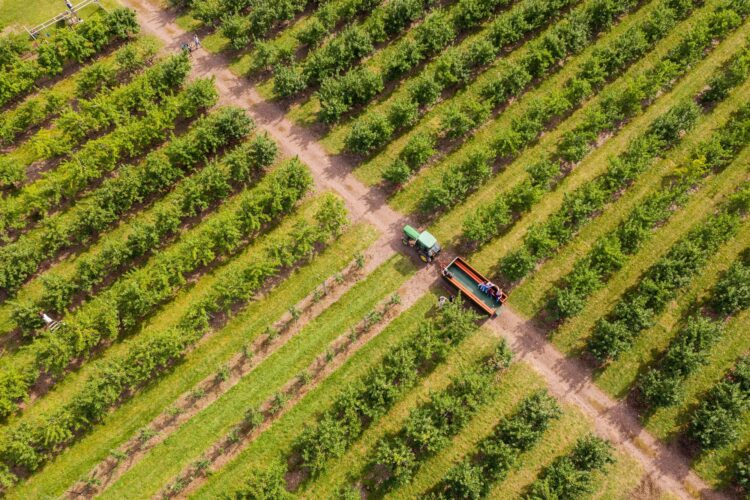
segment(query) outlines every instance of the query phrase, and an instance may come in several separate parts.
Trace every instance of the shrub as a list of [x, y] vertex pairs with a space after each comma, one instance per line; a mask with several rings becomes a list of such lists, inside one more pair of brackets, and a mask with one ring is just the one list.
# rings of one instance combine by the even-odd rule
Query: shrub
[[366, 119], [357, 121], [350, 131], [345, 140], [346, 147], [349, 151], [360, 154], [367, 154], [384, 145], [393, 133], [393, 128], [389, 121], [384, 115], [378, 114], [370, 114]]
[[567, 455], [558, 458], [550, 465], [543, 470], [539, 477], [529, 488], [525, 498], [533, 499], [542, 498], [578, 498], [593, 492], [593, 472], [601, 469], [614, 462], [611, 444], [597, 437], [587, 436], [578, 440], [573, 450]]
[[434, 497], [439, 499], [466, 498], [485, 498], [489, 493], [493, 482], [499, 481], [506, 476], [522, 453], [529, 450], [539, 441], [551, 422], [561, 417], [561, 411], [555, 400], [544, 391], [538, 391], [527, 396], [510, 417], [501, 421], [486, 438], [479, 443], [474, 453], [450, 470], [446, 476], [434, 489]]
[[711, 302], [713, 307], [722, 314], [727, 315], [734, 314], [744, 309], [750, 308], [750, 265], [740, 261], [734, 263], [718, 282], [714, 290]]
[[436, 102], [442, 90], [441, 86], [431, 77], [427, 75], [424, 75], [419, 77], [416, 81], [409, 85], [407, 90], [413, 100], [417, 102], [422, 107], [428, 106]]
[[415, 124], [419, 117], [419, 111], [418, 104], [414, 101], [407, 97], [398, 100], [392, 104], [388, 111], [388, 119], [393, 128], [397, 130], [409, 127]]
[[726, 377], [710, 389], [699, 406], [690, 417], [687, 433], [690, 439], [694, 441], [704, 450], [711, 450], [727, 444], [738, 437], [738, 429], [742, 416], [750, 407], [750, 358], [746, 357], [740, 359]]
[[396, 160], [383, 170], [383, 179], [392, 184], [397, 186], [405, 183], [412, 176], [412, 170], [406, 162], [399, 158]]
[[303, 45], [314, 46], [318, 46], [329, 32], [329, 28], [317, 17], [313, 17], [306, 27], [296, 35], [297, 40]]
[[282, 463], [275, 461], [263, 470], [256, 470], [252, 471], [243, 488], [236, 492], [235, 497], [239, 499], [256, 500], [280, 500], [289, 499], [293, 497], [286, 489], [286, 484], [285, 475], [286, 469]]
[[290, 97], [299, 93], [307, 87], [307, 80], [300, 68], [293, 66], [278, 65], [274, 69], [274, 77], [273, 88], [275, 95], [284, 98]]
[[734, 469], [734, 482], [746, 493], [750, 492], [750, 457], [746, 453], [736, 464]]
[[247, 16], [240, 14], [231, 14], [222, 18], [220, 30], [223, 36], [229, 39], [229, 45], [234, 50], [240, 50], [247, 46], [250, 42], [250, 21]]
[[435, 145], [436, 145], [435, 137], [428, 133], [416, 133], [409, 139], [399, 155], [399, 157], [407, 164], [410, 169], [415, 170], [422, 166], [436, 153]]

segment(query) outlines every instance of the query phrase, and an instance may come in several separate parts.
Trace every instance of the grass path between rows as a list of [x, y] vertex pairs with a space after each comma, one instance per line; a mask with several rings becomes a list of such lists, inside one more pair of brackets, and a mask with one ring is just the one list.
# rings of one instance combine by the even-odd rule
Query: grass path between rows
[[[532, 274], [513, 290], [512, 300], [514, 308], [528, 316], [535, 316], [543, 312], [551, 286], [571, 272], [576, 261], [587, 254], [597, 239], [615, 230], [620, 223], [648, 196], [662, 187], [667, 179], [674, 174], [674, 169], [685, 165], [694, 147], [709, 138], [714, 130], [724, 124], [730, 115], [750, 94], [750, 81], [738, 92], [721, 104], [708, 116], [699, 123], [695, 128], [669, 155], [657, 161], [655, 165], [641, 176], [628, 190], [614, 202], [608, 204], [605, 211], [597, 217], [595, 224], [585, 224], [574, 239], [558, 250], [553, 257], [543, 262]], [[715, 191], [717, 183], [721, 184], [725, 171], [718, 175], [710, 174], [697, 192], [710, 192]], [[646, 124], [640, 121], [634, 124], [635, 129], [628, 129], [629, 136], [633, 136]], [[659, 235], [662, 228], [656, 228], [654, 235]], [[675, 215], [686, 209], [683, 207], [676, 210]]]
[[308, 324], [302, 331], [269, 357], [218, 400], [186, 423], [176, 432], [159, 445], [109, 489], [103, 493], [102, 498], [132, 498], [156, 495], [177, 473], [199, 457], [206, 448], [228, 432], [230, 428], [239, 423], [247, 409], [258, 406], [282, 388], [286, 382], [308, 366], [317, 355], [321, 354], [332, 340], [345, 333], [358, 322], [394, 289], [400, 285], [413, 270], [412, 264], [401, 256], [397, 256], [358, 283], [337, 302]]
[[[52, 386], [40, 394], [33, 391], [30, 401], [26, 402], [22, 415], [26, 415], [30, 409], [38, 407], [44, 408], [50, 403], [55, 404], [68, 398], [66, 391], [75, 391], [85, 377], [97, 369], [92, 360], [105, 360], [123, 353], [129, 348], [128, 340], [144, 337], [155, 331], [162, 331], [171, 326], [176, 326], [184, 311], [197, 296], [210, 290], [212, 285], [221, 275], [220, 270], [232, 265], [253, 260], [259, 252], [263, 251], [265, 243], [276, 236], [292, 230], [294, 222], [302, 216], [311, 217], [318, 199], [314, 197], [308, 197], [299, 204], [295, 211], [298, 215], [293, 218], [287, 217], [263, 227], [256, 235], [252, 235], [231, 255], [218, 255], [206, 266], [200, 266], [197, 271], [192, 273], [186, 283], [180, 285], [167, 302], [160, 305], [139, 322], [133, 331], [120, 333], [111, 343], [104, 343], [89, 356], [79, 369], [65, 371]], [[262, 188], [262, 180], [258, 184], [242, 189], [228, 197], [219, 209], [210, 214], [194, 227], [180, 234], [173, 244], [167, 247], [166, 252], [190, 242], [190, 236], [203, 230], [212, 220], [239, 209], [240, 204], [246, 194]], [[28, 349], [20, 349], [11, 355], [0, 358], [0, 367], [19, 363], [24, 366], [35, 362], [34, 340]], [[147, 269], [161, 258], [161, 253], [157, 253], [147, 260], [141, 269]], [[15, 416], [7, 421], [11, 424], [19, 417]], [[76, 311], [68, 314], [75, 317]], [[128, 279], [126, 273], [122, 279]], [[50, 397], [50, 393], [57, 395]]]
[[[485, 245], [482, 250], [472, 255], [472, 261], [481, 269], [492, 269], [504, 254], [520, 242], [523, 235], [530, 224], [545, 218], [559, 208], [565, 193], [588, 181], [606, 169], [608, 158], [625, 149], [629, 140], [641, 133], [644, 125], [662, 114], [681, 98], [691, 97], [723, 62], [740, 48], [741, 43], [750, 31], [750, 23], [746, 23], [733, 33], [706, 58], [696, 65], [692, 73], [701, 76], [696, 83], [692, 77], [682, 78], [673, 89], [661, 95], [647, 108], [599, 146], [589, 153], [553, 191], [547, 194], [535, 205], [533, 210], [520, 218], [509, 231]], [[465, 217], [482, 205], [491, 202], [501, 193], [507, 193], [527, 177], [525, 167], [552, 152], [565, 132], [571, 130], [582, 121], [588, 111], [600, 101], [601, 93], [586, 102], [569, 117], [561, 122], [552, 130], [544, 134], [537, 143], [527, 149], [478, 191], [462, 203], [433, 223], [430, 230], [441, 240], [457, 244]], [[679, 41], [684, 29], [695, 21], [695, 14], [682, 23], [668, 36], [661, 40], [654, 50], [635, 64], [621, 77], [605, 88], [614, 89], [623, 88], [629, 78], [639, 75], [650, 68]], [[480, 131], [470, 144], [471, 149], [488, 143], [493, 134]], [[525, 314], [530, 313], [523, 303], [515, 290], [510, 300]], [[466, 154], [467, 150], [456, 152], [456, 161], [460, 160], [459, 153]]]
[[[414, 305], [393, 320], [383, 332], [368, 343], [331, 376], [311, 392], [272, 427], [255, 441], [236, 459], [210, 478], [203, 488], [197, 491], [193, 496], [197, 498], [216, 498], [233, 492], [244, 480], [250, 470], [262, 467], [270, 461], [287, 455], [291, 450], [293, 442], [303, 429], [304, 425], [313, 423], [316, 415], [328, 408], [343, 388], [359, 379], [373, 366], [377, 366], [388, 351], [416, 332], [416, 326], [422, 318], [430, 315], [437, 296], [428, 293]], [[441, 367], [450, 366], [483, 345], [487, 347], [490, 343], [488, 338], [475, 334], [451, 351], [445, 362], [441, 363]], [[400, 401], [404, 401], [423, 386], [430, 386], [430, 381], [433, 375], [441, 372], [443, 368], [438, 368], [419, 385], [405, 394]], [[337, 462], [333, 460], [328, 470], [334, 469]], [[306, 496], [305, 489], [300, 489], [297, 493]], [[359, 447], [360, 437], [355, 445]]]
[[[608, 282], [607, 286], [591, 295], [584, 310], [577, 316], [567, 321], [557, 330], [552, 338], [553, 344], [563, 352], [573, 356], [582, 350], [596, 320], [612, 308], [626, 290], [635, 284], [646, 269], [655, 262], [704, 215], [706, 215], [724, 199], [724, 195], [731, 193], [738, 182], [747, 176], [746, 165], [738, 159], [721, 175], [716, 177], [710, 185], [694, 195], [685, 208], [675, 215], [660, 229], [660, 237], [649, 240], [631, 260], [630, 264], [614, 274]], [[742, 156], [748, 158], [750, 150], [746, 150]]]
[[[495, 425], [511, 414], [522, 398], [534, 391], [545, 387], [543, 379], [523, 362], [517, 362], [498, 378], [498, 395], [487, 404], [451, 442], [450, 446], [425, 461], [412, 481], [407, 485], [393, 490], [388, 496], [398, 498], [418, 498], [439, 482], [453, 465], [473, 450], [480, 441], [489, 434]], [[327, 473], [314, 481], [304, 492], [304, 496], [310, 498], [331, 498], [342, 486], [351, 484], [360, 477], [372, 456], [374, 446], [380, 438], [401, 428], [411, 409], [426, 399], [430, 391], [440, 390], [448, 384], [450, 376], [456, 375], [470, 360], [487, 353], [493, 345], [492, 333], [482, 329], [481, 348], [477, 352], [466, 355], [457, 363], [448, 365], [442, 370], [433, 374], [419, 389], [414, 391], [382, 419], [379, 424], [366, 432], [353, 450], [334, 462]], [[491, 498], [514, 498], [535, 478], [539, 470], [557, 455], [561, 454], [581, 435], [591, 431], [591, 421], [573, 408], [566, 406], [563, 418], [553, 424], [535, 448], [519, 458], [518, 464], [505, 481], [498, 482], [490, 494]], [[610, 498], [618, 493], [632, 490], [641, 479], [642, 470], [638, 464], [622, 452], [617, 452], [618, 461], [613, 470], [608, 470], [608, 477], [598, 477], [596, 488], [602, 498]]]
[[[129, 238], [140, 224], [148, 224], [153, 223], [160, 209], [174, 202], [175, 193], [201, 173], [204, 168], [213, 163], [222, 161], [225, 154], [230, 152], [236, 146], [230, 146], [208, 160], [192, 167], [186, 175], [176, 181], [167, 189], [156, 193], [124, 213], [117, 221], [100, 231], [95, 237], [62, 252], [55, 258], [42, 263], [37, 269], [36, 273], [19, 289], [14, 300], [18, 302], [37, 302], [41, 300], [45, 289], [43, 284], [45, 277], [53, 275], [65, 278], [71, 277], [77, 270], [79, 263], [98, 255], [109, 245]], [[220, 203], [213, 203], [196, 215], [183, 220], [178, 231], [159, 242], [145, 258], [136, 259], [137, 265], [143, 266], [158, 253], [167, 249], [192, 229], [214, 213], [222, 209], [224, 200]], [[12, 317], [13, 302], [5, 302], [0, 305], [0, 336], [7, 335], [17, 327]], [[270, 170], [251, 182], [237, 183], [226, 198], [230, 199], [246, 189], [256, 186]], [[124, 274], [131, 268], [110, 274], [107, 282]], [[64, 214], [62, 218], [73, 219], [76, 211], [75, 207]], [[86, 294], [87, 299], [93, 296], [104, 287], [99, 285], [96, 292]], [[85, 197], [77, 203], [85, 203]], [[255, 137], [254, 133], [247, 137]], [[165, 145], [172, 140], [168, 139]]]
[[[25, 406], [23, 414], [23, 419], [33, 419], [67, 402], [88, 377], [97, 370], [96, 361], [103, 361], [123, 355], [129, 349], [131, 340], [152, 336], [171, 327], [176, 326], [186, 308], [198, 301], [213, 288], [226, 269], [243, 265], [253, 261], [263, 250], [270, 241], [290, 231], [298, 220], [311, 217], [315, 209], [319, 198], [315, 197], [308, 197], [287, 217], [253, 241], [238, 253], [228, 259], [223, 260], [216, 266], [192, 280], [175, 295], [172, 300], [162, 305], [151, 315], [141, 322], [137, 331], [132, 333], [121, 341], [113, 344], [59, 382], [43, 397], [35, 399]], [[17, 418], [12, 418], [7, 422], [12, 425]]]
[[254, 302], [229, 322], [221, 331], [205, 340], [173, 371], [113, 412], [105, 422], [76, 444], [68, 449], [37, 474], [10, 492], [10, 498], [38, 498], [42, 496], [57, 496], [86, 474], [95, 465], [107, 457], [110, 451], [128, 439], [176, 400], [180, 395], [194, 387], [198, 382], [217, 370], [228, 359], [241, 350], [244, 344], [262, 334], [265, 328], [285, 313], [288, 307], [312, 292], [324, 279], [337, 273], [352, 259], [357, 252], [365, 250], [375, 240], [377, 233], [370, 225], [358, 224], [345, 233], [341, 238], [308, 265], [299, 269], [259, 301]]
[[[656, 7], [651, 2], [622, 17], [620, 22], [594, 40], [580, 53], [563, 60], [562, 65], [539, 82], [535, 82], [518, 98], [514, 98], [489, 121], [470, 134], [459, 147], [455, 147], [436, 163], [420, 170], [404, 188], [394, 194], [390, 201], [396, 209], [406, 213], [418, 213], [420, 195], [427, 186], [439, 182], [442, 175], [454, 165], [461, 162], [472, 151], [488, 148], [500, 131], [510, 128], [514, 120], [522, 119], [536, 102], [557, 90], [570, 78], [577, 74], [596, 50], [608, 46], [631, 27], [638, 24]], [[550, 145], [584, 118], [584, 111], [600, 100], [599, 96], [608, 89], [617, 86], [626, 77], [643, 71], [679, 40], [678, 34], [681, 29], [687, 29], [709, 6], [697, 9], [686, 20], [679, 22], [668, 35], [657, 42], [648, 54], [630, 65], [625, 72], [606, 83], [592, 96], [575, 107], [561, 119], [553, 120], [553, 124], [547, 127], [540, 137], [524, 148], [516, 158], [507, 164], [502, 163], [499, 172], [486, 184], [477, 191], [495, 190], [490, 186], [504, 186], [508, 181], [497, 181], [498, 177], [525, 173], [519, 160], [527, 151], [543, 142]], [[479, 90], [496, 77], [496, 71], [483, 74], [452, 99], [436, 105], [427, 115], [431, 121], [424, 127], [437, 131], [443, 110], [456, 103], [479, 100]], [[413, 132], [391, 143], [384, 151], [373, 158], [364, 162], [357, 172], [366, 169], [379, 177], [381, 171], [395, 159]], [[525, 46], [517, 56], [514, 51], [513, 58], [520, 57], [527, 51]], [[478, 195], [469, 195], [469, 201]], [[451, 213], [457, 212], [455, 206]]]
[[[489, 28], [498, 17], [506, 16], [523, 2], [501, 6], [485, 21], [467, 32], [461, 33], [448, 47], [413, 67], [402, 76], [390, 81], [385, 82], [385, 89], [363, 106], [358, 106], [343, 116], [340, 121], [330, 126], [326, 135], [321, 142], [333, 152], [341, 153], [344, 139], [356, 119], [369, 113], [386, 111], [395, 100], [408, 95], [407, 87], [422, 75], [430, 74], [437, 66], [437, 60], [444, 51], [458, 49], [463, 51], [474, 41], [486, 35]], [[304, 102], [290, 104], [288, 116], [294, 122], [310, 126], [320, 123], [317, 118], [318, 112], [322, 109], [318, 95], [312, 94]], [[383, 67], [387, 60], [397, 51], [398, 41], [380, 48], [356, 66], [364, 67], [373, 72], [383, 74]], [[272, 82], [266, 82], [258, 86], [259, 90], [264, 96], [273, 97]], [[499, 60], [510, 54], [511, 50], [502, 50], [495, 61], [483, 69], [478, 70], [480, 74], [495, 66]], [[461, 2], [454, 2], [442, 8], [449, 20]], [[401, 39], [413, 35], [413, 28]], [[518, 45], [522, 44], [534, 36], [527, 36]], [[544, 32], [547, 28], [543, 28], [532, 33]]]

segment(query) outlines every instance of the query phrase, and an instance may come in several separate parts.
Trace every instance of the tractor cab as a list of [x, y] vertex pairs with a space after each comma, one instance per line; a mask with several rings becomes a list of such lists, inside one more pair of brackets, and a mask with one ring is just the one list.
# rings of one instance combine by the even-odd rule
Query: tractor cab
[[406, 225], [403, 230], [402, 242], [406, 245], [415, 248], [417, 251], [421, 260], [428, 263], [432, 261], [440, 252], [441, 248], [436, 239], [433, 235], [426, 231], [421, 232], [421, 233], [409, 225]]

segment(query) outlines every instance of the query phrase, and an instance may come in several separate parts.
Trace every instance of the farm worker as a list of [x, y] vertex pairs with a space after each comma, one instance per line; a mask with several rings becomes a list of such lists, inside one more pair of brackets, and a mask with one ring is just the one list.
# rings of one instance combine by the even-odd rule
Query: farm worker
[[43, 311], [39, 313], [41, 317], [47, 326], [48, 325], [49, 325], [55, 321], [45, 313]]
[[65, 2], [68, 9], [72, 12], [73, 12], [73, 6], [70, 0], [66, 0]]
[[442, 309], [444, 305], [448, 302], [449, 299], [448, 298], [444, 296], [440, 296], [438, 302], [438, 308], [441, 309]]
[[193, 40], [196, 49], [201, 47], [199, 46], [201, 46], [199, 38], [196, 33], [195, 35], [194, 33]]
[[479, 288], [482, 292], [487, 293], [488, 293], [490, 287], [489, 286], [490, 282], [488, 281], [478, 285]]

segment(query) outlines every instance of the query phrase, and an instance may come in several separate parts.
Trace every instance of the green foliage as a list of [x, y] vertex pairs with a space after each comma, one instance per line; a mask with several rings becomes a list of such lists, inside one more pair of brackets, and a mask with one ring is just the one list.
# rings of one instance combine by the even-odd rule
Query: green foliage
[[445, 477], [433, 490], [432, 497], [438, 499], [465, 498], [486, 498], [493, 484], [505, 478], [522, 453], [528, 451], [538, 442], [551, 423], [560, 417], [561, 411], [555, 400], [544, 391], [538, 391], [526, 397], [519, 405], [513, 415], [499, 423], [488, 436], [479, 443], [474, 453], [460, 462], [449, 471]]
[[[547, 308], [556, 318], [563, 319], [577, 315], [583, 307], [586, 297], [603, 286], [607, 279], [621, 267], [624, 259], [638, 251], [646, 240], [651, 237], [653, 229], [668, 219], [676, 208], [687, 201], [686, 193], [704, 179], [710, 170], [721, 171], [736, 156], [750, 137], [747, 126], [750, 122], [750, 106], [742, 106], [710, 137], [693, 148], [687, 161], [688, 166], [700, 163], [700, 169], [684, 170], [678, 167], [676, 176], [666, 188], [652, 194], [630, 212], [613, 233], [604, 236], [594, 244], [593, 250], [575, 263], [573, 270], [566, 278], [563, 286], [554, 288]], [[735, 293], [741, 296], [742, 285], [730, 285], [729, 273], [727, 277], [727, 299], [730, 303]], [[713, 306], [724, 314], [728, 313], [716, 301]], [[718, 290], [713, 296], [714, 302], [724, 295]]]
[[4, 106], [34, 88], [35, 84], [43, 78], [55, 76], [63, 72], [64, 68], [74, 62], [79, 64], [90, 59], [107, 46], [118, 40], [127, 39], [139, 31], [134, 11], [124, 8], [117, 8], [100, 17], [93, 17], [86, 22], [70, 28], [66, 27], [56, 30], [54, 36], [37, 45], [32, 56], [23, 59], [14, 54], [16, 49], [22, 45], [15, 42], [8, 42], [5, 47], [3, 58], [8, 66], [0, 75], [0, 106]]
[[345, 140], [346, 147], [350, 152], [366, 155], [383, 146], [390, 138], [394, 130], [392, 125], [386, 116], [379, 114], [371, 114], [366, 121], [357, 121], [351, 129]]
[[652, 325], [655, 317], [665, 309], [668, 303], [681, 288], [685, 287], [721, 244], [737, 232], [741, 214], [734, 213], [730, 199], [723, 205], [720, 213], [704, 219], [686, 235], [672, 246], [668, 252], [645, 272], [638, 283], [620, 300], [607, 318], [603, 318], [598, 321], [587, 344], [587, 349], [601, 361], [616, 357], [630, 347], [639, 333]]
[[742, 490], [746, 494], [750, 493], [750, 457], [746, 454], [739, 460], [738, 460], [734, 468], [734, 481]]
[[[174, 182], [204, 162], [219, 149], [239, 140], [251, 130], [253, 123], [240, 108], [219, 108], [213, 113], [198, 120], [185, 135], [174, 139], [161, 150], [148, 155], [142, 164], [120, 167], [121, 176], [105, 180], [74, 212], [66, 214], [66, 226], [57, 225], [60, 216], [53, 216], [41, 233], [25, 235], [0, 251], [0, 262], [12, 263], [15, 269], [7, 269], [0, 277], [9, 286], [18, 286], [43, 260], [52, 256], [58, 251], [84, 241], [115, 222], [119, 216], [148, 195], [171, 189]], [[150, 252], [157, 242], [178, 230], [180, 221], [206, 209], [211, 202], [226, 197], [232, 182], [244, 183], [250, 181], [276, 157], [276, 146], [262, 135], [231, 152], [227, 157], [229, 171], [212, 166], [207, 167], [177, 189], [172, 199], [175, 203], [166, 203], [159, 209], [153, 222], [136, 226], [134, 232], [126, 239], [110, 243], [98, 254], [82, 258], [76, 265], [76, 272], [71, 279], [47, 281], [43, 300], [39, 307], [51, 307], [59, 311], [65, 310], [75, 294], [89, 291], [109, 274], [126, 262]]]
[[455, 378], [447, 388], [439, 392], [431, 393], [429, 401], [412, 410], [401, 430], [397, 434], [383, 438], [377, 444], [373, 465], [379, 472], [385, 474], [386, 482], [383, 487], [407, 483], [413, 478], [422, 461], [450, 444], [450, 438], [457, 434], [470, 419], [494, 393], [493, 377], [495, 372], [481, 369], [467, 370]]
[[[460, 342], [477, 328], [475, 315], [464, 308], [460, 298], [440, 309], [435, 318], [423, 320], [419, 325], [417, 334], [396, 346], [386, 354], [380, 365], [372, 369], [362, 378], [349, 386], [320, 417], [315, 425], [306, 427], [295, 443], [295, 449], [299, 452], [302, 462], [302, 467], [315, 475], [324, 470], [329, 459], [342, 455], [364, 430], [389, 409], [409, 387], [413, 386], [419, 376], [445, 356], [447, 350]], [[384, 456], [400, 456], [400, 450], [383, 448]]]
[[726, 315], [735, 314], [750, 307], [750, 264], [742, 261], [736, 261], [722, 277], [714, 289], [711, 304], [720, 313]]
[[744, 357], [739, 359], [734, 367], [725, 378], [712, 387], [704, 396], [698, 408], [692, 413], [686, 433], [687, 437], [696, 443], [704, 451], [712, 450], [725, 445], [738, 438], [738, 431], [744, 414], [750, 407], [750, 358]]
[[250, 475], [246, 482], [245, 486], [235, 494], [235, 499], [252, 500], [282, 500], [294, 497], [286, 489], [285, 473], [286, 469], [282, 463], [275, 461], [262, 471], [254, 470]]
[[[129, 344], [126, 352], [102, 365], [71, 398], [69, 402], [50, 414], [42, 417], [32, 432], [21, 425], [9, 434], [10, 438], [0, 446], [0, 457], [6, 465], [32, 470], [64, 449], [80, 431], [88, 429], [103, 418], [113, 406], [130, 397], [135, 390], [167, 370], [208, 330], [211, 318], [249, 300], [272, 277], [284, 268], [296, 265], [310, 256], [311, 249], [320, 248], [335, 236], [309, 224], [299, 224], [292, 233], [270, 243], [263, 254], [240, 270], [227, 270], [201, 299], [186, 310], [175, 327]], [[64, 329], [60, 329], [45, 341], [55, 341], [48, 348], [40, 347], [39, 353], [48, 352], [37, 362], [52, 363], [52, 348], [65, 347], [65, 351], [56, 352], [55, 356], [81, 355], [74, 349], [91, 349], [104, 336], [117, 336], [120, 325], [136, 322], [138, 318], [127, 315], [146, 314], [163, 300], [158, 294], [172, 291], [139, 280], [153, 279], [152, 283], [167, 283], [176, 277], [178, 285], [184, 282], [178, 272], [168, 266], [156, 265], [154, 269], [147, 269], [141, 275], [135, 274], [84, 306]], [[190, 249], [208, 247], [218, 240], [213, 232], [217, 227], [226, 228], [229, 223], [241, 224], [245, 231], [257, 231], [261, 228], [258, 219], [272, 220], [287, 212], [306, 192], [312, 181], [303, 166], [293, 159], [272, 174], [262, 188], [249, 192], [236, 212], [215, 220], [213, 229], [209, 226], [203, 234], [208, 241], [197, 239], [190, 242]], [[0, 403], [5, 404], [19, 399], [33, 382], [39, 372], [23, 374], [17, 366], [14, 371], [5, 370], [0, 375]], [[190, 263], [174, 261], [174, 255], [164, 254], [163, 258], [177, 266], [184, 272], [190, 272]], [[176, 255], [201, 263], [201, 255], [188, 254], [178, 249]], [[86, 344], [64, 345], [70, 335]], [[121, 322], [106, 326], [112, 315], [118, 315]], [[64, 366], [65, 360], [60, 358], [58, 366]], [[39, 437], [54, 435], [54, 440]], [[128, 293], [124, 298], [113, 294]]]
[[529, 488], [523, 498], [532, 499], [569, 498], [579, 498], [591, 493], [593, 489], [593, 473], [604, 468], [615, 461], [612, 455], [612, 446], [606, 441], [594, 436], [590, 435], [579, 439], [570, 454], [559, 457], [549, 466], [544, 469], [540, 476]]
[[723, 333], [722, 324], [703, 317], [691, 317], [679, 331], [665, 353], [657, 367], [652, 368], [641, 377], [638, 385], [643, 399], [646, 404], [653, 407], [667, 406], [677, 403], [680, 398], [679, 388], [682, 381], [707, 361], [709, 350], [720, 338]]

